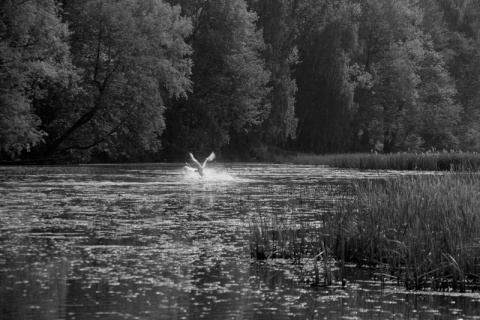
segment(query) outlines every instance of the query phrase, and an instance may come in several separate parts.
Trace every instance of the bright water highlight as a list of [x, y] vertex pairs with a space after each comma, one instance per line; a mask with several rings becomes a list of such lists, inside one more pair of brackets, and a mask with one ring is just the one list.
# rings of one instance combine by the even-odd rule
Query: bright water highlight
[[[369, 271], [351, 270], [346, 287], [313, 288], [302, 282], [289, 270], [278, 268], [272, 263], [251, 261], [249, 248], [250, 222], [261, 214], [294, 215], [305, 221], [314, 221], [322, 211], [335, 205], [335, 190], [360, 179], [375, 179], [398, 173], [392, 172], [364, 172], [308, 166], [240, 164], [209, 164], [204, 179], [184, 173], [180, 164], [128, 165], [107, 165], [68, 167], [1, 167], [0, 174], [0, 319], [350, 319], [479, 319], [480, 294], [464, 294], [408, 292], [394, 286], [384, 286], [373, 280]], [[315, 194], [306, 192], [315, 189]]]

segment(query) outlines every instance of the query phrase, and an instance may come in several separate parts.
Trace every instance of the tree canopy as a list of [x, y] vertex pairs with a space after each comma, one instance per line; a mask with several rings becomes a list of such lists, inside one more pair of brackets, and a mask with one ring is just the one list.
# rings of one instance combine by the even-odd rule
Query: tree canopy
[[84, 0], [67, 3], [64, 7], [64, 14], [73, 33], [71, 37], [71, 49], [75, 66], [82, 71], [79, 85], [82, 89], [69, 104], [75, 107], [63, 114], [62, 125], [53, 126], [48, 153], [64, 150], [84, 150], [96, 148], [113, 156], [123, 152], [137, 152], [141, 150], [157, 151], [161, 144], [160, 136], [165, 127], [164, 115], [165, 107], [164, 99], [185, 97], [191, 89], [191, 48], [184, 39], [191, 34], [192, 26], [190, 20], [180, 16], [180, 7], [174, 7], [164, 2], [153, 0], [140, 1], [122, 0]]
[[417, 0], [92, 0], [67, 1], [45, 0], [7, 0], [0, 3], [0, 159], [71, 156], [100, 161], [183, 160], [187, 151], [207, 154], [213, 150], [219, 155], [234, 157], [245, 154], [255, 157], [268, 146], [318, 153], [362, 151], [394, 152], [436, 149], [480, 151], [480, 5], [477, 1]]
[[55, 90], [59, 87], [66, 87], [76, 76], [76, 71], [71, 63], [68, 42], [69, 31], [66, 24], [61, 21], [56, 4], [53, 0], [40, 0], [22, 1], [8, 0], [0, 2], [0, 149], [9, 156], [14, 156], [24, 151], [29, 151], [33, 147], [45, 142], [48, 137], [47, 133], [41, 128], [41, 116], [34, 108], [33, 104], [35, 100], [43, 99], [49, 90]]
[[262, 37], [255, 24], [257, 16], [254, 12], [248, 11], [246, 3], [242, 0], [225, 0], [207, 1], [200, 0], [196, 1], [179, 1], [185, 15], [191, 19], [194, 27], [192, 35], [187, 39], [193, 50], [192, 56], [193, 64], [192, 74], [193, 90], [188, 96], [182, 99], [172, 100], [167, 113], [167, 131], [166, 136], [171, 154], [184, 154], [189, 150], [198, 150], [207, 153], [211, 150], [218, 150], [229, 143], [232, 135], [247, 133], [254, 128], [259, 126], [266, 118], [270, 109], [270, 105], [266, 97], [270, 89], [267, 85], [269, 73], [260, 54], [265, 47]]

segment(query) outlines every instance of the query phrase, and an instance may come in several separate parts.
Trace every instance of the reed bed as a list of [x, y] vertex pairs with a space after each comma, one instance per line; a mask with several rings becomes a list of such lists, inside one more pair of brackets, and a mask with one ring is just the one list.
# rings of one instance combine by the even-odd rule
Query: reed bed
[[472, 173], [449, 173], [440, 175], [425, 175], [405, 176], [384, 180], [364, 181], [356, 185], [352, 195], [349, 191], [336, 207], [321, 213], [316, 222], [303, 223], [292, 217], [258, 216], [251, 224], [251, 247], [252, 257], [265, 260], [286, 259], [292, 264], [297, 264], [313, 285], [330, 285], [334, 276], [343, 281], [343, 267], [346, 262], [354, 262], [361, 266], [370, 266], [378, 279], [393, 281], [410, 289], [421, 289], [465, 291], [479, 291], [480, 284], [480, 176]]
[[475, 174], [448, 174], [440, 175], [410, 176], [378, 182], [368, 181], [357, 186], [357, 195], [356, 206], [358, 210], [356, 235], [349, 239], [354, 251], [364, 259], [382, 265], [388, 274], [405, 283], [406, 288], [420, 289], [424, 288], [443, 289], [447, 288], [464, 292], [468, 286], [476, 288], [480, 275], [480, 177]]
[[326, 155], [300, 154], [285, 156], [277, 156], [271, 161], [282, 163], [321, 165], [340, 168], [370, 169], [381, 170], [417, 170], [440, 171], [478, 171], [480, 168], [480, 154], [468, 152], [432, 151], [421, 153], [397, 153], [393, 154], [367, 153], [334, 154]]
[[[353, 231], [350, 216], [352, 211], [351, 206], [353, 195], [353, 189], [344, 186], [341, 188], [326, 190], [335, 194], [336, 204], [324, 209], [316, 214], [316, 221], [305, 222], [297, 217], [298, 211], [290, 205], [286, 214], [258, 212], [252, 218], [250, 224], [250, 250], [252, 258], [269, 262], [285, 261], [289, 265], [298, 266], [299, 279], [314, 286], [329, 286], [336, 280], [343, 280], [344, 263], [336, 264], [337, 260], [344, 262], [345, 243], [347, 239], [346, 235]], [[316, 188], [313, 192], [303, 189], [299, 189], [288, 196], [297, 200], [300, 206], [313, 208], [314, 197], [317, 192], [326, 188]]]

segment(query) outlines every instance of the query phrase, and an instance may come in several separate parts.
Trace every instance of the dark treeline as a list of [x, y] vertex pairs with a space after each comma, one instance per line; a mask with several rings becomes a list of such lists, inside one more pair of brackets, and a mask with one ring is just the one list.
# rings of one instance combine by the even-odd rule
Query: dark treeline
[[480, 151], [480, 2], [473, 0], [83, 0], [74, 1], [36, 0], [2, 0], [0, 4], [0, 160], [70, 157], [88, 161], [151, 161], [184, 160], [188, 151], [206, 155], [212, 150], [226, 159], [262, 159], [271, 147], [304, 152], [327, 153], [376, 151], [386, 152], [454, 149]]

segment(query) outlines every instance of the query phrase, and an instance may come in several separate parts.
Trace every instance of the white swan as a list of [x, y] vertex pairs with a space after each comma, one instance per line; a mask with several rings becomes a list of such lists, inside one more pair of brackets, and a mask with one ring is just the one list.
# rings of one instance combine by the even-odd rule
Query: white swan
[[204, 171], [206, 164], [208, 161], [212, 161], [215, 159], [215, 155], [213, 151], [208, 157], [204, 160], [203, 165], [198, 162], [195, 158], [192, 153], [189, 153], [190, 156], [194, 164], [194, 167], [192, 167], [187, 163], [185, 164], [187, 164], [184, 168], [189, 171], [192, 172], [198, 172], [198, 174], [202, 177], [205, 175]]

